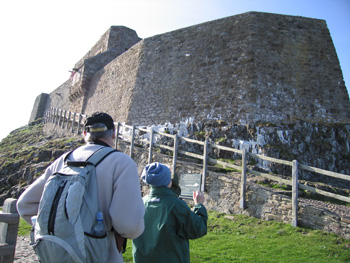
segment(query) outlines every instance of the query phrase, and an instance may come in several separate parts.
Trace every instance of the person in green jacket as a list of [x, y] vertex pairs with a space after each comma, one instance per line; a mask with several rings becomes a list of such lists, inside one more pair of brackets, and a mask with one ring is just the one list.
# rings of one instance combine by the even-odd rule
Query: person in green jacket
[[142, 235], [133, 240], [133, 258], [135, 263], [190, 263], [189, 239], [197, 239], [207, 234], [207, 222], [208, 218], [206, 208], [202, 205], [205, 199], [203, 194], [197, 191], [193, 193], [194, 207], [193, 212], [184, 201], [178, 198], [179, 193], [178, 186], [174, 187], [172, 182], [170, 169], [166, 165], [156, 162], [148, 165], [144, 168], [141, 177], [143, 181], [151, 186], [149, 195], [143, 198], [145, 206], [145, 214], [144, 219], [145, 225], [145, 229]]

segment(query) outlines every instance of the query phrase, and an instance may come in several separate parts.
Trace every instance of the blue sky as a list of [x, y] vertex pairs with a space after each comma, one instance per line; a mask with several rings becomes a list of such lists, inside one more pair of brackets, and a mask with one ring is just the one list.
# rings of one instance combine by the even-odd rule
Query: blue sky
[[290, 15], [295, 15], [326, 20], [337, 52], [346, 85], [350, 88], [350, 0], [175, 0], [72, 0], [49, 1], [45, 0], [19, 0], [15, 1], [0, 1], [0, 30], [1, 34], [0, 49], [2, 53], [0, 59], [1, 88], [0, 107], [2, 118], [0, 133], [0, 140], [6, 136], [13, 130], [28, 123], [35, 98], [41, 93], [50, 93], [69, 78], [69, 72], [76, 62], [80, 60], [108, 29], [111, 25], [121, 25], [134, 29], [140, 38], [144, 38], [209, 21], [252, 11], [257, 11]]

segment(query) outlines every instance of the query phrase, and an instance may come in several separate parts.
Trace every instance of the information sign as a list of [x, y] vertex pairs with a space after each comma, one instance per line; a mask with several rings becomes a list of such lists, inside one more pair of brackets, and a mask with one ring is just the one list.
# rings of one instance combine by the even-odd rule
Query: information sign
[[201, 174], [182, 174], [179, 181], [179, 185], [181, 188], [181, 193], [180, 197], [183, 198], [187, 198], [192, 199], [193, 193], [193, 191], [200, 191], [201, 187], [201, 178], [202, 178]]

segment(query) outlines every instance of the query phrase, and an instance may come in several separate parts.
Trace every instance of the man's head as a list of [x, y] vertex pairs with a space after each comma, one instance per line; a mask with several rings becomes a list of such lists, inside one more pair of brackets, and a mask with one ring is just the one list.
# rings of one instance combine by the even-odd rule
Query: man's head
[[158, 187], [163, 186], [168, 187], [172, 185], [170, 185], [171, 179], [171, 174], [170, 170], [167, 166], [162, 164], [158, 162], [153, 162], [155, 163], [148, 164], [143, 170], [141, 177], [145, 183], [146, 183], [154, 187]]
[[114, 130], [115, 128], [113, 120], [111, 116], [106, 113], [99, 112], [95, 112], [89, 117], [85, 120], [84, 125], [84, 133], [85, 141], [88, 142], [93, 142], [99, 139], [105, 140], [109, 140], [114, 138]]

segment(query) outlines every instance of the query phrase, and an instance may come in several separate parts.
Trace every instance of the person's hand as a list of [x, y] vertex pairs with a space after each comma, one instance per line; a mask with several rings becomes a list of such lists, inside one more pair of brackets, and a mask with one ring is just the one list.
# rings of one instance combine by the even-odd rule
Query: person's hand
[[195, 204], [195, 205], [199, 203], [203, 204], [205, 199], [205, 198], [202, 192], [198, 191], [193, 191], [193, 200]]

